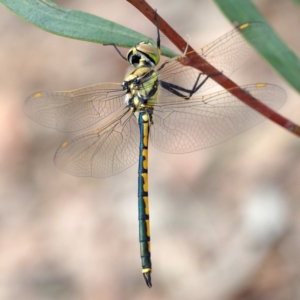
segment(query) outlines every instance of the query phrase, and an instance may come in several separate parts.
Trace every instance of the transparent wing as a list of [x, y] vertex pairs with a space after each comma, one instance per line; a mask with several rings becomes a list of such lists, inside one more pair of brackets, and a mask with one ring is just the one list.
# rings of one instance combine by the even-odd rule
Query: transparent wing
[[[248, 41], [253, 43], [258, 47], [262, 47], [266, 41], [269, 33], [270, 32], [266, 24], [257, 22], [242, 25], [234, 29], [218, 39], [197, 51], [197, 53], [205, 59], [209, 63], [225, 75], [229, 76], [246, 62], [254, 53], [254, 51], [250, 45], [240, 33], [244, 33]], [[200, 71], [194, 68], [181, 65], [175, 58], [167, 61], [164, 66], [159, 72], [159, 79], [184, 87], [188, 89], [192, 89]], [[200, 91], [206, 90], [218, 84], [210, 78], [201, 88]], [[162, 91], [160, 96], [168, 95], [168, 91]], [[164, 99], [160, 97], [159, 101], [163, 101]]]
[[84, 129], [96, 123], [117, 110], [124, 104], [124, 98], [125, 92], [123, 89], [121, 84], [113, 83], [102, 83], [96, 85], [74, 90], [62, 92], [38, 92], [31, 95], [26, 99], [24, 107], [25, 113], [34, 120], [42, 125], [64, 131], [75, 131]]
[[[265, 117], [258, 113], [235, 97], [228, 91], [222, 91], [211, 95], [173, 102], [171, 99], [169, 103], [155, 106], [153, 124], [150, 131], [150, 140], [155, 147], [162, 151], [170, 153], [184, 153], [191, 152], [218, 144], [230, 138], [235, 135], [252, 127], [263, 121]], [[279, 109], [285, 101], [286, 95], [284, 90], [274, 85], [266, 84], [258, 84], [256, 85], [247, 85], [242, 88], [259, 100], [274, 110]]]
[[62, 144], [55, 154], [55, 163], [58, 168], [67, 173], [72, 175], [79, 176], [106, 177], [119, 173], [137, 162], [139, 153], [139, 131], [137, 122], [135, 117], [127, 110], [113, 121], [108, 123], [101, 127], [79, 135]]

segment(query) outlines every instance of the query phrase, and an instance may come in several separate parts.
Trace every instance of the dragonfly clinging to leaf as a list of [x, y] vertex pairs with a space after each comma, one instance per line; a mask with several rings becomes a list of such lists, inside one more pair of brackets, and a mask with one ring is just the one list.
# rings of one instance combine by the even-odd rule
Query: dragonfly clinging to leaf
[[[167, 60], [159, 66], [160, 56], [160, 38], [158, 29], [157, 43], [143, 41], [130, 49], [126, 57], [129, 67], [122, 83], [102, 83], [70, 91], [56, 92], [37, 92], [26, 98], [25, 111], [32, 119], [45, 126], [68, 132], [83, 130], [99, 122], [98, 127], [89, 130], [62, 143], [55, 155], [55, 163], [58, 168], [67, 173], [77, 176], [108, 177], [121, 172], [139, 161], [138, 170], [138, 204], [139, 236], [143, 275], [147, 285], [151, 287], [150, 233], [148, 191], [148, 155], [149, 139], [153, 146], [166, 153], [188, 153], [218, 144], [241, 132], [246, 130], [263, 121], [264, 117], [240, 101], [228, 89], [203, 96], [204, 91], [216, 85], [213, 79], [213, 74], [204, 74], [194, 68], [181, 65], [179, 57]], [[247, 60], [252, 50], [240, 33], [245, 33], [248, 39], [263, 43], [266, 38], [267, 27], [262, 23], [248, 23], [237, 27], [212, 43], [197, 51], [204, 59], [227, 76], [231, 74]], [[285, 93], [279, 86], [263, 83], [246, 85], [242, 87], [246, 92], [275, 110], [279, 109], [285, 101]]]

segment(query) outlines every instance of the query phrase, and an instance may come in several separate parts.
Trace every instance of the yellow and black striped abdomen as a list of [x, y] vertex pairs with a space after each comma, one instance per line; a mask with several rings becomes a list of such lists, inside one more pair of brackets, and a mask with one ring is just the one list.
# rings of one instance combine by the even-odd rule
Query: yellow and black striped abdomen
[[148, 147], [150, 124], [150, 120], [151, 116], [149, 116], [148, 112], [143, 111], [139, 113], [138, 121], [140, 129], [139, 165], [138, 174], [138, 208], [139, 230], [140, 254], [141, 254], [142, 268], [143, 275], [148, 286], [151, 287], [151, 273], [150, 232], [149, 214], [148, 191]]

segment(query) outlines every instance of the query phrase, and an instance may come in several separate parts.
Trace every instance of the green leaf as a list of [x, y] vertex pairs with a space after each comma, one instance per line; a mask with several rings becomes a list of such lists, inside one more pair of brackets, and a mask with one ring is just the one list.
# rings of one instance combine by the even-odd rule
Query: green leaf
[[[130, 48], [142, 41], [152, 40], [146, 36], [128, 28], [105, 19], [80, 11], [62, 8], [50, 0], [0, 0], [0, 3], [21, 18], [30, 23], [46, 31], [62, 36], [75, 39], [104, 44], [114, 44], [120, 47]], [[162, 46], [162, 54], [168, 57], [173, 57], [177, 55], [176, 53]]]
[[[269, 25], [270, 30], [267, 41], [263, 46], [256, 49], [273, 67], [290, 85], [300, 92], [300, 82], [299, 78], [300, 70], [300, 62], [296, 55], [292, 52], [273, 30]], [[265, 19], [255, 7], [250, 0], [214, 0], [214, 1], [231, 22], [241, 24], [248, 22], [255, 22], [257, 21], [267, 23]]]
[[300, 5], [300, 0], [294, 0], [295, 3], [299, 5]]

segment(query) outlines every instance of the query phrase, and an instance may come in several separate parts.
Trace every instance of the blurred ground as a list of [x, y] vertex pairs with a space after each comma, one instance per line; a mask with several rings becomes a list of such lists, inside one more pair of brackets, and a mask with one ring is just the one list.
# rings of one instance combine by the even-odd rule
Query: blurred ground
[[[0, 52], [0, 99], [0, 300], [39, 300], [148, 299], [261, 300], [300, 299], [300, 285], [299, 281], [300, 221], [300, 140], [286, 131], [268, 121], [218, 146], [187, 155], [168, 155], [150, 147], [150, 197], [153, 264], [153, 287], [150, 291], [144, 284], [140, 269], [137, 218], [137, 164], [115, 177], [101, 179], [72, 177], [57, 170], [53, 163], [53, 156], [60, 143], [70, 136], [35, 124], [22, 112], [22, 104], [28, 95], [39, 90], [67, 90], [107, 81], [122, 81], [126, 65], [113, 48], [58, 37], [31, 26], [0, 6], [1, 47]], [[148, 1], [182, 35], [189, 34], [191, 46], [200, 47], [227, 32], [231, 26], [212, 1], [164, 1]], [[117, 22], [155, 38], [155, 28], [129, 4], [124, 1], [56, 0], [61, 6], [86, 11]], [[263, 14], [299, 57], [300, 53], [299, 31], [293, 29], [300, 27], [300, 10], [290, 0], [255, 0]], [[280, 113], [300, 124], [300, 97], [258, 57], [232, 77], [241, 84], [265, 81], [283, 86], [289, 96]]]

